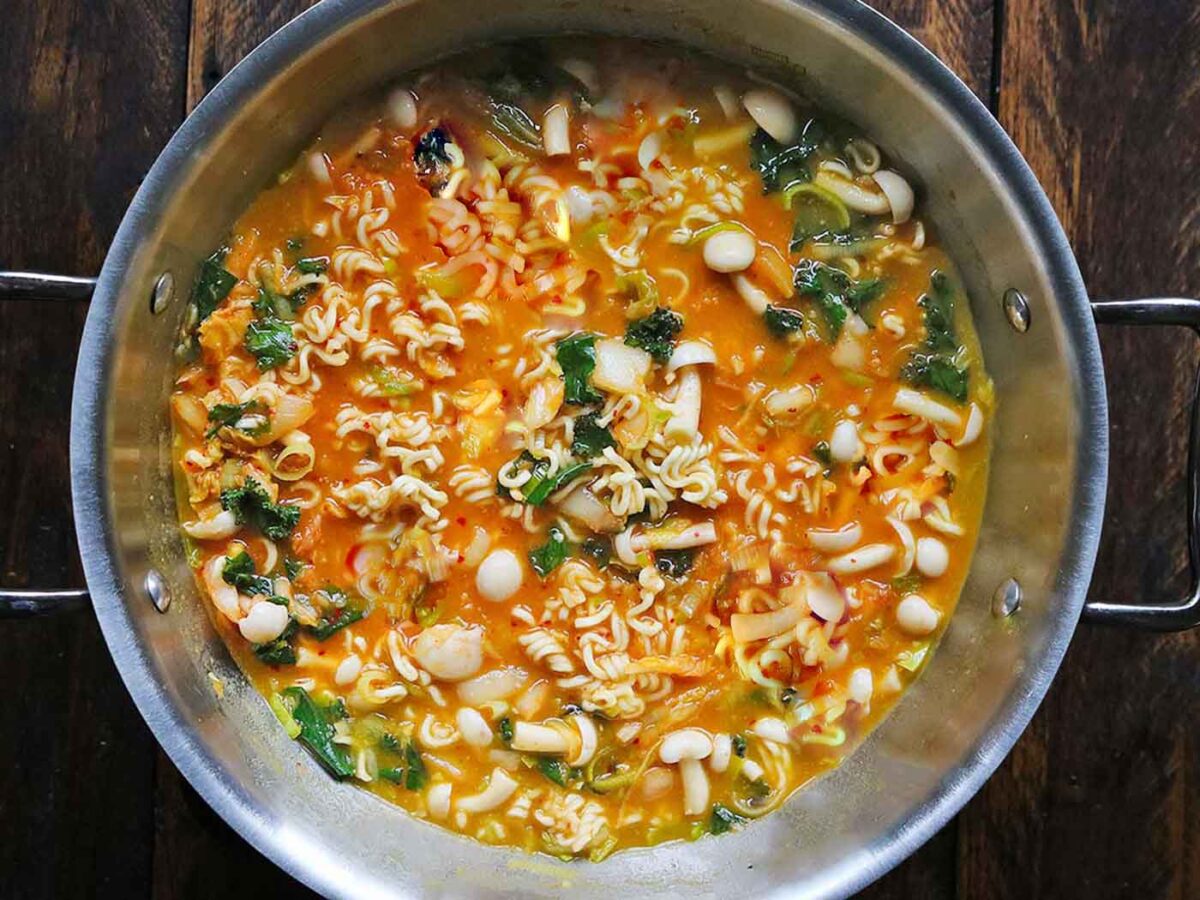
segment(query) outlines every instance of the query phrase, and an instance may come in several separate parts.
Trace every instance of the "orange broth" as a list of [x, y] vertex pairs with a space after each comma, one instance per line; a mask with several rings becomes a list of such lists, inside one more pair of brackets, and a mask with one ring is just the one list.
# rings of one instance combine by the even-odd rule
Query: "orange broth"
[[[757, 120], [718, 101], [764, 88], [720, 63], [629, 42], [547, 43], [444, 65], [344, 114], [246, 210], [203, 273], [174, 402], [181, 513], [200, 583], [235, 656], [288, 728], [328, 768], [416, 814], [486, 842], [598, 859], [617, 849], [739, 828], [845, 757], [915, 679], [953, 609], [967, 573], [985, 496], [993, 400], [963, 294], [919, 209], [902, 223], [841, 202], [881, 203], [868, 143], [834, 122], [804, 155], [799, 193], [766, 189], [750, 145]], [[712, 360], [670, 368], [635, 347], [633, 390], [592, 389], [599, 402], [571, 405], [560, 342], [590, 333], [601, 356], [657, 308], [675, 312], [682, 325], [667, 343], [710, 347]], [[927, 312], [936, 272], [947, 273], [954, 346], [937, 364], [966, 374], [967, 396], [954, 398], [912, 367], [934, 344]], [[837, 331], [821, 305], [851, 304], [796, 291], [792, 269], [818, 259], [825, 277], [881, 285]], [[730, 233], [752, 235], [755, 261], [742, 272], [716, 272], [705, 263], [706, 241]], [[688, 372], [700, 376], [699, 429], [668, 437]], [[585, 413], [606, 430], [616, 462], [571, 448]], [[772, 330], [746, 293], [798, 314], [796, 331]], [[548, 156], [551, 107], [568, 111], [570, 152]], [[847, 225], [791, 243], [798, 214]], [[535, 567], [555, 528], [566, 559], [542, 576]], [[497, 600], [482, 592], [481, 562], [502, 549], [496, 585]], [[540, 460], [542, 480], [588, 465], [533, 504]], [[590, 514], [563, 513], [567, 494], [591, 492]], [[765, 638], [738, 641], [733, 621], [752, 629], [785, 627]], [[535, 472], [522, 487], [497, 488], [500, 473]], [[822, 115], [783, 92], [800, 124]], [[842, 420], [851, 459], [833, 459]], [[887, 559], [855, 572], [858, 551]], [[905, 390], [934, 405], [913, 414]]]

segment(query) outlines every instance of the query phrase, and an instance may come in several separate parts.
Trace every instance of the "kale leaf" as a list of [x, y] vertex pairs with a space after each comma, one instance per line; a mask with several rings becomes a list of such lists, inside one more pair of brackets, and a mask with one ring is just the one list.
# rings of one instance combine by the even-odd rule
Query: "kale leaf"
[[300, 728], [299, 739], [334, 777], [340, 780], [353, 776], [354, 768], [346, 750], [334, 742], [335, 733], [334, 722], [344, 716], [344, 708], [339, 702], [327, 707], [320, 707], [303, 687], [293, 686], [284, 689], [281, 694], [293, 717]]
[[612, 551], [611, 540], [593, 535], [585, 539], [580, 548], [581, 553], [592, 561], [598, 568], [603, 569], [607, 567], [611, 559]]
[[549, 530], [547, 541], [542, 545], [530, 551], [528, 557], [531, 565], [540, 577], [544, 578], [565, 561], [569, 554], [570, 548], [561, 529], [553, 525]]
[[931, 276], [930, 289], [918, 302], [923, 311], [926, 338], [901, 369], [901, 377], [913, 384], [927, 387], [945, 394], [961, 404], [967, 400], [969, 379], [967, 367], [959, 361], [963, 349], [957, 337], [954, 325], [955, 299], [955, 287], [945, 273], [938, 271]]
[[267, 408], [257, 400], [252, 400], [239, 404], [216, 404], [208, 413], [208, 420], [214, 424], [205, 433], [205, 438], [212, 438], [224, 427], [236, 427], [237, 423], [248, 416], [255, 416], [257, 420], [250, 426], [237, 429], [251, 436], [259, 436], [265, 433], [270, 427]]
[[299, 259], [296, 264], [297, 269], [304, 274], [322, 274], [326, 272], [328, 267], [329, 261], [328, 257], [309, 257]]
[[297, 629], [296, 619], [289, 619], [288, 623], [283, 632], [275, 639], [271, 641], [252, 645], [252, 649], [259, 660], [270, 665], [294, 665], [297, 659], [293, 639]]
[[764, 321], [770, 333], [778, 338], [785, 338], [791, 334], [802, 329], [804, 324], [803, 315], [797, 311], [785, 307], [775, 306], [769, 306], [763, 314]]
[[718, 802], [713, 805], [710, 819], [709, 830], [711, 834], [718, 835], [726, 833], [734, 828], [747, 822], [746, 818], [734, 812]]
[[596, 366], [595, 349], [595, 335], [581, 331], [556, 343], [556, 359], [563, 373], [564, 385], [564, 400], [568, 403], [579, 405], [588, 405], [601, 403], [604, 399], [590, 384], [590, 377]]
[[360, 600], [352, 600], [340, 589], [331, 586], [323, 589], [319, 592], [327, 599], [329, 610], [320, 617], [315, 624], [304, 626], [306, 632], [323, 641], [342, 629], [364, 618], [368, 612], [365, 603]]
[[809, 120], [796, 144], [786, 146], [777, 141], [761, 129], [757, 129], [750, 138], [750, 164], [761, 176], [764, 194], [775, 192], [799, 181], [809, 181], [811, 177], [807, 162], [818, 146], [822, 131], [816, 120]]
[[695, 558], [695, 549], [680, 549], [678, 550], [657, 550], [654, 555], [656, 568], [664, 575], [676, 580], [684, 578], [691, 569]]
[[256, 300], [256, 307], [259, 311], [258, 317], [249, 323], [246, 329], [244, 340], [247, 350], [256, 357], [258, 368], [265, 371], [287, 363], [294, 356], [298, 349], [298, 345], [293, 334], [291, 325], [272, 311], [265, 311], [266, 303], [260, 308]]
[[657, 307], [650, 315], [630, 323], [626, 329], [625, 344], [647, 351], [659, 364], [665, 364], [670, 357], [675, 345], [675, 338], [683, 328], [683, 318], [676, 313], [663, 307]]
[[574, 420], [573, 435], [571, 451], [578, 458], [589, 459], [602, 453], [604, 449], [616, 446], [615, 440], [607, 428], [597, 423], [598, 413], [590, 412], [579, 416]]
[[415, 146], [413, 157], [418, 178], [423, 185], [431, 194], [436, 193], [447, 183], [451, 161], [446, 148], [452, 141], [446, 129], [439, 125], [428, 130], [419, 137]]
[[222, 570], [222, 577], [224, 581], [234, 587], [241, 593], [251, 597], [260, 596], [275, 597], [274, 581], [269, 576], [257, 574], [254, 561], [244, 549], [235, 556], [227, 558]]
[[223, 509], [234, 512], [238, 524], [251, 524], [273, 541], [285, 540], [298, 523], [300, 516], [300, 507], [271, 502], [264, 488], [255, 479], [247, 478], [240, 487], [224, 489], [220, 495], [220, 502]]
[[197, 310], [197, 322], [202, 322], [215, 311], [236, 284], [238, 279], [224, 268], [224, 261], [229, 251], [228, 246], [219, 248], [201, 263], [200, 269], [193, 287], [192, 298]]
[[851, 312], [861, 315], [868, 304], [879, 297], [883, 290], [883, 282], [877, 279], [854, 281], [844, 271], [815, 260], [805, 259], [798, 264], [794, 273], [794, 284], [800, 295], [810, 298], [821, 312], [828, 327], [830, 341], [836, 341], [846, 320]]
[[556, 491], [578, 477], [590, 471], [592, 467], [590, 463], [577, 463], [561, 470], [553, 476], [546, 476], [537, 481], [533, 479], [521, 488], [525, 498], [525, 502], [533, 506], [541, 506]]

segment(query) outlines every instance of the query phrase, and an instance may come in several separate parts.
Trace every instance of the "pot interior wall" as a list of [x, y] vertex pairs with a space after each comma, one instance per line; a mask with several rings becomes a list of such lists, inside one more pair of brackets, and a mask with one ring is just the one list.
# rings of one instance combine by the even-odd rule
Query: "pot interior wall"
[[[1078, 616], [1079, 581], [1090, 569], [1096, 478], [1103, 493], [1103, 468], [1095, 469], [1104, 409], [1086, 403], [1078, 356], [1094, 357], [1094, 336], [1079, 326], [1082, 304], [1073, 267], [1038, 234], [1039, 194], [1013, 198], [977, 130], [955, 121], [932, 92], [846, 24], [856, 17], [887, 39], [872, 14], [833, 2], [830, 10], [775, 2], [730, 4], [724, 0], [625, 0], [616, 4], [515, 0], [500, 4], [453, 2], [359, 3], [330, 1], [308, 14], [244, 65], [205, 102], [148, 178], [113, 248], [93, 312], [78, 383], [86, 391], [88, 355], [112, 353], [96, 388], [98, 457], [76, 421], [77, 487], [91, 483], [100, 524], [109, 523], [111, 536], [81, 533], [98, 612], [119, 666], [156, 734], [211, 803], [269, 855], [322, 891], [347, 896], [549, 896], [569, 887], [574, 897], [716, 895], [736, 885], [740, 895], [839, 893], [865, 882], [925, 838], [990, 771], [1038, 702]], [[234, 666], [204, 613], [176, 534], [166, 400], [174, 365], [171, 352], [182, 304], [154, 318], [147, 303], [157, 273], [170, 269], [182, 285], [257, 191], [310, 140], [322, 120], [343, 101], [437, 55], [496, 37], [568, 30], [666, 37], [799, 79], [878, 140], [919, 186], [926, 210], [961, 269], [1000, 400], [990, 494], [976, 560], [956, 617], [927, 671], [897, 709], [845, 765], [793, 798], [783, 810], [727, 838], [618, 855], [601, 865], [568, 865], [475, 844], [418, 821], [365, 793], [329, 780], [285, 733]], [[999, 297], [1011, 285], [1024, 290], [1034, 306], [1034, 328], [1015, 335], [1000, 310]], [[1020, 614], [1004, 621], [991, 614], [991, 593], [1012, 575], [1026, 592]], [[166, 615], [155, 613], [140, 587], [150, 565], [164, 573], [176, 599]], [[335, 22], [352, 10], [365, 14], [339, 30]], [[112, 552], [113, 570], [94, 561], [105, 550]], [[214, 695], [210, 674], [224, 682], [224, 698]]]

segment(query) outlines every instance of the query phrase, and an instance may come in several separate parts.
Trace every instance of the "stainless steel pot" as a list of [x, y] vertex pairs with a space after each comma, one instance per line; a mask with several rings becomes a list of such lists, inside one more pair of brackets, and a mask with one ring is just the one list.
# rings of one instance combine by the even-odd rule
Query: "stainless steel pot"
[[[71, 463], [77, 533], [94, 608], [118, 668], [142, 714], [179, 769], [220, 815], [279, 866], [328, 896], [548, 897], [569, 888], [574, 897], [717, 895], [734, 887], [743, 896], [835, 896], [861, 888], [912, 852], [968, 800], [1008, 752], [1044, 695], [1080, 617], [1166, 629], [1189, 627], [1200, 621], [1200, 590], [1175, 605], [1083, 605], [1103, 517], [1108, 419], [1094, 322], [1200, 326], [1200, 301], [1169, 299], [1090, 304], [1065, 237], [1035, 179], [1005, 134], [966, 87], [906, 33], [853, 0], [743, 0], [623, 0], [604, 4], [557, 0], [327, 0], [278, 32], [231, 72], [182, 126], [156, 161], [125, 217], [97, 282], [78, 363], [71, 426]], [[286, 735], [233, 663], [210, 624], [183, 556], [173, 499], [167, 398], [173, 370], [172, 346], [196, 264], [274, 172], [289, 162], [340, 102], [442, 54], [500, 37], [567, 30], [665, 37], [794, 78], [876, 138], [921, 186], [926, 210], [962, 270], [999, 400], [990, 491], [976, 558], [958, 611], [927, 671], [893, 713], [846, 764], [801, 792], [780, 811], [729, 837], [621, 854], [599, 865], [571, 865], [479, 845], [416, 820], [369, 794], [329, 780]], [[89, 284], [9, 272], [0, 295], [80, 296]], [[28, 613], [80, 602], [83, 591], [8, 592], [0, 596], [3, 610]], [[1193, 458], [1191, 561], [1200, 560]], [[227, 685], [222, 700], [213, 694], [210, 673]], [[1193, 416], [1192, 444], [1200, 444], [1200, 420]]]

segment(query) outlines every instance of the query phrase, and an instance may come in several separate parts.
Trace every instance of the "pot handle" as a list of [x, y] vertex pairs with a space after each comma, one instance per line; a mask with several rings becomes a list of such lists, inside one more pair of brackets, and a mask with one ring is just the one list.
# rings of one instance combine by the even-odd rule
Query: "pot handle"
[[[19, 300], [60, 301], [88, 301], [96, 285], [95, 279], [41, 273], [0, 271], [0, 301]], [[78, 609], [87, 604], [89, 597], [87, 589], [55, 589], [51, 590], [0, 588], [0, 619], [25, 618]]]
[[[1155, 631], [1181, 631], [1200, 625], [1200, 372], [1198, 372], [1192, 400], [1189, 441], [1188, 518], [1188, 548], [1192, 583], [1188, 596], [1169, 604], [1087, 602], [1082, 616], [1091, 623], [1131, 626]], [[1200, 336], [1200, 300], [1179, 298], [1150, 298], [1133, 300], [1095, 301], [1091, 305], [1096, 324], [1125, 325], [1171, 325], [1189, 327]]]

